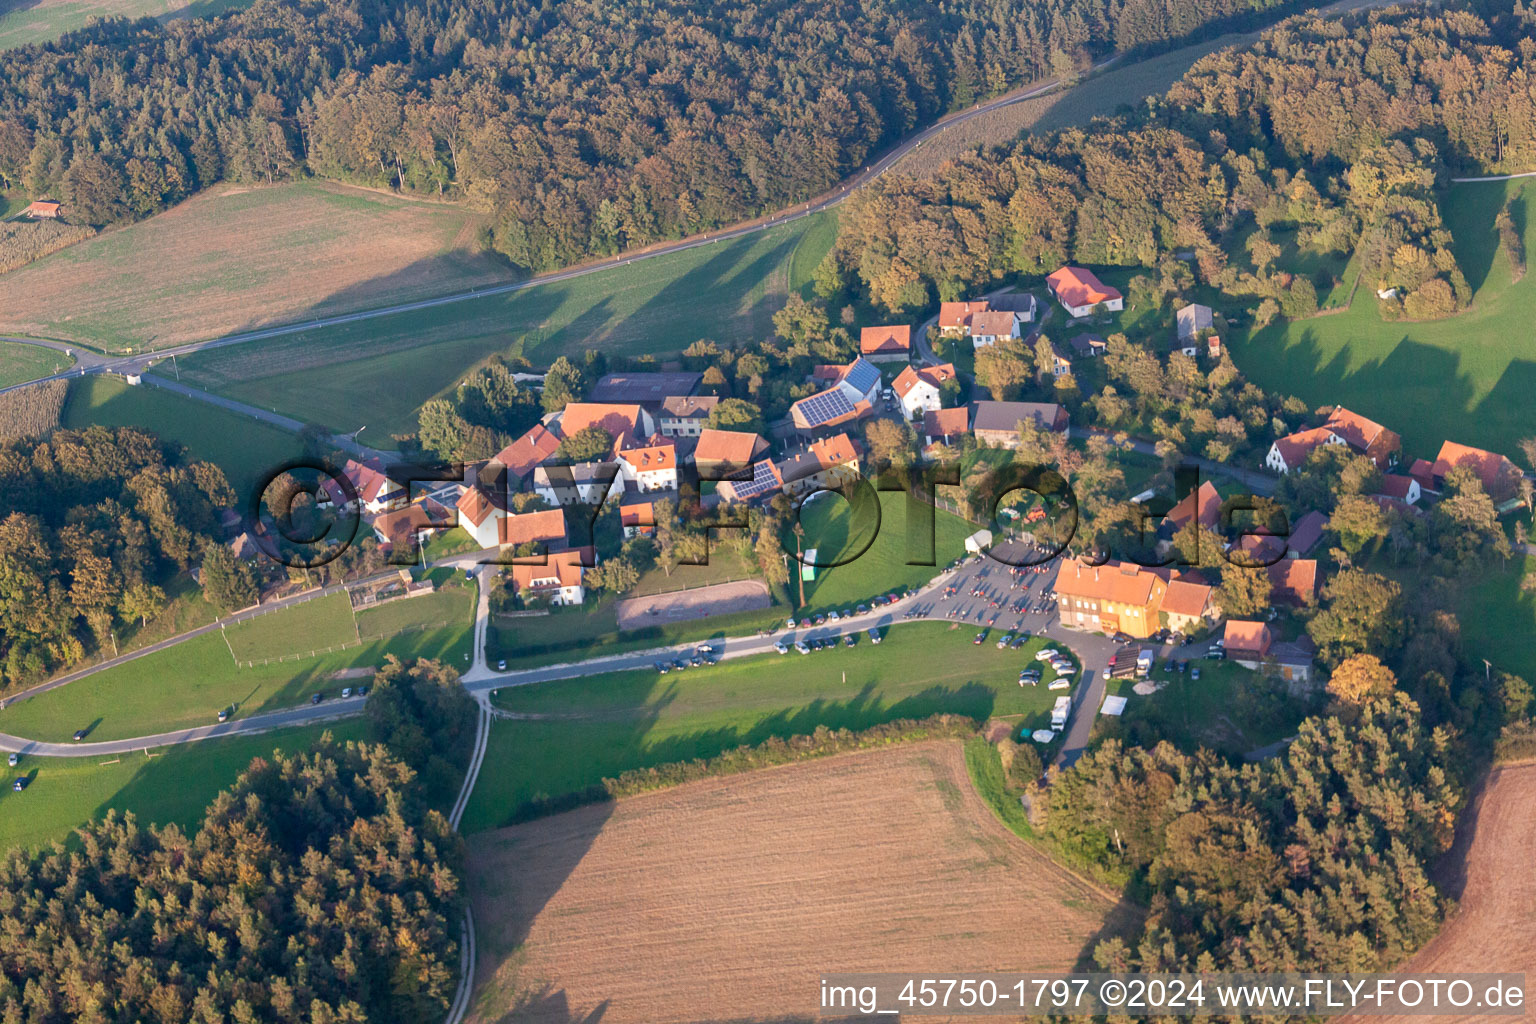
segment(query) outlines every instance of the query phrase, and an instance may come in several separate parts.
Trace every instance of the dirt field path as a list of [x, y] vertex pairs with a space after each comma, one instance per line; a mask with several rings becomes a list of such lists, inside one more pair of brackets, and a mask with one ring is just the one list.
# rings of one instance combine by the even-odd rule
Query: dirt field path
[[480, 937], [480, 968], [470, 1021], [545, 1024], [600, 1019], [605, 1024], [814, 1018], [818, 976], [823, 970], [1063, 970], [1071, 968], [1108, 919], [1120, 925], [1129, 915], [1003, 829], [970, 785], [960, 743], [927, 743], [859, 753], [689, 785], [475, 836], [469, 843], [469, 880]]
[[772, 603], [766, 583], [755, 580], [746, 580], [627, 599], [617, 605], [617, 620], [620, 629], [635, 629], [649, 626], [766, 608]]
[[1533, 842], [1536, 838], [1536, 764], [1500, 768], [1493, 772], [1474, 805], [1470, 842], [1460, 841], [1450, 856], [1465, 865], [1465, 883], [1458, 908], [1434, 940], [1395, 972], [1400, 975], [1458, 972], [1525, 972], [1527, 976], [1527, 1005], [1524, 1017], [1467, 1014], [1455, 1016], [1380, 1016], [1344, 1018], [1355, 1024], [1430, 1024], [1439, 1020], [1505, 1022], [1536, 1020], [1536, 1011], [1530, 1003], [1536, 981], [1536, 873], [1533, 869]]

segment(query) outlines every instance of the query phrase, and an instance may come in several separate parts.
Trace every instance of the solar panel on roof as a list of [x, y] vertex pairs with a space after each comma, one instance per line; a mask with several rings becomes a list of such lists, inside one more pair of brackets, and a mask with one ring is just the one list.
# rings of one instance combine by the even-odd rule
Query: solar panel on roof
[[854, 413], [854, 406], [847, 396], [839, 389], [833, 389], [810, 396], [798, 402], [796, 406], [809, 425], [813, 427]]
[[773, 474], [770, 463], [766, 460], [755, 464], [753, 468], [753, 476], [751, 481], [735, 484], [734, 489], [737, 497], [743, 499], [754, 497], [771, 490], [776, 490], [779, 486], [777, 478]]
[[853, 362], [844, 378], [843, 382], [851, 386], [862, 395], [867, 393], [879, 383], [881, 376], [879, 369], [873, 364], [859, 356]]

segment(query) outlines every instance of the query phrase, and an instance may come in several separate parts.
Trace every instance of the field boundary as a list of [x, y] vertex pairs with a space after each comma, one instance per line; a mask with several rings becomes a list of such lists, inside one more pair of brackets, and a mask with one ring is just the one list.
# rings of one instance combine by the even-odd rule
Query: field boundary
[[363, 636], [358, 639], [305, 652], [297, 652], [261, 659], [235, 660], [236, 668], [252, 668], [256, 666], [302, 660], [349, 649], [414, 632], [423, 632], [447, 627], [451, 624], [448, 620], [435, 622], [415, 624], [388, 632]]

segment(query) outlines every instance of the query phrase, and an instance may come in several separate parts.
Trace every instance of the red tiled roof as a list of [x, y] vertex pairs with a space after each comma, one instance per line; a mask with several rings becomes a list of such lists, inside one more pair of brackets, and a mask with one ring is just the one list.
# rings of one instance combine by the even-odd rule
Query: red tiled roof
[[695, 464], [724, 464], [735, 467], [746, 467], [766, 445], [760, 436], [752, 432], [722, 430], [706, 428], [700, 434], [694, 450]]
[[924, 412], [924, 432], [926, 436], [937, 437], [963, 435], [969, 428], [969, 411], [967, 407], [960, 407]]
[[1267, 652], [1272, 642], [1272, 634], [1267, 624], [1262, 622], [1239, 620], [1227, 620], [1224, 635], [1226, 651], [1247, 651], [1256, 652], [1262, 655]]
[[809, 447], [810, 454], [817, 459], [823, 469], [855, 461], [858, 456], [858, 450], [851, 438], [845, 433], [838, 434], [812, 443]]
[[560, 508], [541, 511], [510, 515], [498, 522], [498, 544], [505, 546], [516, 546], [531, 542], [538, 543], [563, 544], [566, 540], [564, 517]]
[[1173, 507], [1166, 518], [1172, 525], [1174, 532], [1181, 530], [1197, 517], [1200, 524], [1208, 529], [1216, 529], [1220, 524], [1220, 513], [1221, 499], [1214, 485], [1207, 481], [1201, 484], [1197, 492], [1188, 495]]
[[911, 329], [910, 325], [886, 325], [862, 328], [860, 339], [860, 350], [863, 355], [909, 352], [911, 346], [910, 335]]
[[57, 216], [61, 207], [61, 203], [57, 201], [41, 200], [36, 200], [31, 202], [23, 213], [27, 215]]
[[977, 300], [958, 302], [941, 302], [938, 323], [940, 329], [968, 329], [973, 314], [990, 311], [990, 306], [987, 300]]
[[1490, 495], [1499, 496], [1518, 478], [1518, 470], [1505, 456], [1453, 442], [1445, 441], [1433, 466], [1432, 474], [1436, 481], [1440, 481], [1454, 469], [1464, 467], [1472, 469]]
[[1058, 573], [1054, 587], [1057, 592], [1069, 596], [1105, 600], [1121, 604], [1146, 607], [1151, 604], [1163, 582], [1157, 575], [1132, 563], [1109, 562], [1101, 566], [1090, 566], [1077, 559], [1067, 561]]
[[461, 521], [468, 521], [472, 527], [478, 528], [495, 509], [495, 505], [487, 494], [480, 487], [472, 487], [467, 489], [456, 504]]
[[620, 451], [619, 456], [637, 471], [649, 472], [676, 468], [676, 447], [671, 441], [661, 443], [648, 443], [645, 447], [630, 448]]
[[392, 546], [407, 542], [422, 530], [439, 524], [434, 524], [425, 509], [415, 503], [404, 508], [380, 515], [373, 520], [374, 530], [384, 538], [384, 542]]
[[498, 453], [492, 461], [506, 467], [509, 472], [520, 478], [528, 476], [536, 466], [553, 456], [561, 440], [560, 435], [548, 429], [542, 424], [536, 424], [523, 435]]
[[548, 554], [543, 564], [525, 563], [515, 563], [510, 567], [517, 589], [521, 590], [558, 585], [563, 587], [580, 585], [584, 572], [583, 561], [593, 561], [593, 549], [589, 547]]
[[989, 310], [975, 313], [970, 317], [969, 332], [972, 336], [1006, 336], [1012, 334], [1018, 317], [1013, 311]]
[[1168, 585], [1161, 603], [1161, 610], [1168, 613], [1191, 617], [1199, 617], [1205, 612], [1212, 590], [1209, 586], [1183, 580], [1173, 580]]
[[1411, 487], [1415, 482], [1412, 477], [1396, 474], [1384, 474], [1379, 493], [1398, 500], [1406, 502], [1411, 492]]
[[1303, 555], [1317, 545], [1330, 521], [1326, 515], [1316, 510], [1311, 510], [1305, 514], [1292, 525], [1292, 531], [1289, 541], [1290, 548], [1297, 553]]
[[1385, 429], [1382, 425], [1338, 405], [1333, 411], [1323, 426], [1330, 429], [1346, 443], [1363, 452], [1380, 436]]
[[1317, 564], [1316, 560], [1283, 558], [1266, 568], [1274, 590], [1305, 603], [1309, 602], [1316, 596]]
[[1327, 427], [1317, 427], [1287, 435], [1276, 440], [1273, 446], [1278, 450], [1288, 469], [1295, 469], [1303, 464], [1313, 451], [1322, 446], [1331, 443], [1337, 435]]
[[591, 403], [578, 402], [565, 405], [560, 422], [560, 431], [564, 437], [569, 437], [590, 426], [600, 426], [618, 441], [639, 436], [643, 413], [641, 406], [632, 404]]
[[925, 382], [937, 389], [946, 381], [956, 378], [956, 372], [952, 362], [934, 366], [918, 368], [908, 366], [895, 378], [891, 386], [893, 391], [899, 398], [903, 398], [920, 382]]
[[1090, 271], [1084, 268], [1064, 266], [1047, 277], [1047, 284], [1058, 300], [1070, 307], [1089, 306], [1123, 297], [1117, 290], [1105, 285]]

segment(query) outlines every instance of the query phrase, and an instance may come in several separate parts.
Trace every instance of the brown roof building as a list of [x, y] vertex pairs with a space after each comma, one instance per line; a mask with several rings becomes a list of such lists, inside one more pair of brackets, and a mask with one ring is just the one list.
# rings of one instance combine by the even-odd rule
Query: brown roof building
[[860, 351], [862, 355], [875, 361], [908, 358], [911, 350], [911, 325], [885, 325], [862, 328], [860, 339]]
[[767, 442], [758, 434], [750, 432], [721, 430], [705, 428], [700, 434], [693, 453], [693, 458], [702, 479], [720, 479], [746, 468], [765, 455], [769, 447]]
[[963, 335], [969, 332], [972, 318], [975, 314], [989, 311], [991, 307], [987, 300], [976, 300], [959, 302], [942, 302], [938, 318], [938, 327], [941, 333], [955, 335]]
[[1024, 422], [1032, 421], [1045, 429], [1058, 433], [1067, 430], [1069, 419], [1066, 409], [1056, 403], [979, 401], [974, 403], [972, 415], [972, 430], [978, 441], [1006, 447], [1017, 447], [1019, 443], [1018, 432]]
[[969, 431], [969, 409], [963, 406], [953, 408], [928, 411], [923, 414], [923, 430], [928, 443], [952, 444]]
[[1225, 655], [1227, 659], [1242, 662], [1260, 662], [1268, 655], [1273, 641], [1273, 635], [1267, 624], [1261, 622], [1241, 620], [1227, 620], [1224, 633]]
[[1470, 468], [1481, 482], [1484, 489], [1495, 502], [1506, 501], [1517, 493], [1521, 474], [1517, 467], [1503, 455], [1447, 441], [1442, 446], [1431, 471], [1434, 491], [1444, 490], [1447, 475], [1457, 468]]
[[1298, 606], [1309, 605], [1315, 601], [1317, 589], [1317, 574], [1318, 564], [1315, 560], [1296, 558], [1282, 558], [1265, 568], [1272, 586], [1272, 602]]
[[1399, 435], [1376, 422], [1341, 406], [1336, 406], [1323, 426], [1332, 431], [1353, 449], [1370, 458], [1378, 467], [1384, 470], [1396, 465], [1401, 451], [1401, 439]]
[[498, 541], [501, 546], [515, 547], [529, 543], [545, 544], [552, 548], [563, 547], [567, 541], [564, 516], [560, 508], [505, 516], [498, 524]]
[[1057, 575], [1055, 583], [1060, 619], [1064, 626], [1110, 633], [1123, 632], [1135, 638], [1145, 638], [1158, 628], [1158, 614], [1168, 585], [1159, 575], [1132, 563], [1109, 562], [1101, 566], [1087, 565], [1078, 558], [1064, 563]]
[[508, 474], [519, 481], [527, 479], [535, 467], [553, 456], [561, 440], [560, 435], [540, 422], [532, 427], [520, 437], [497, 453], [491, 462], [506, 468]]

